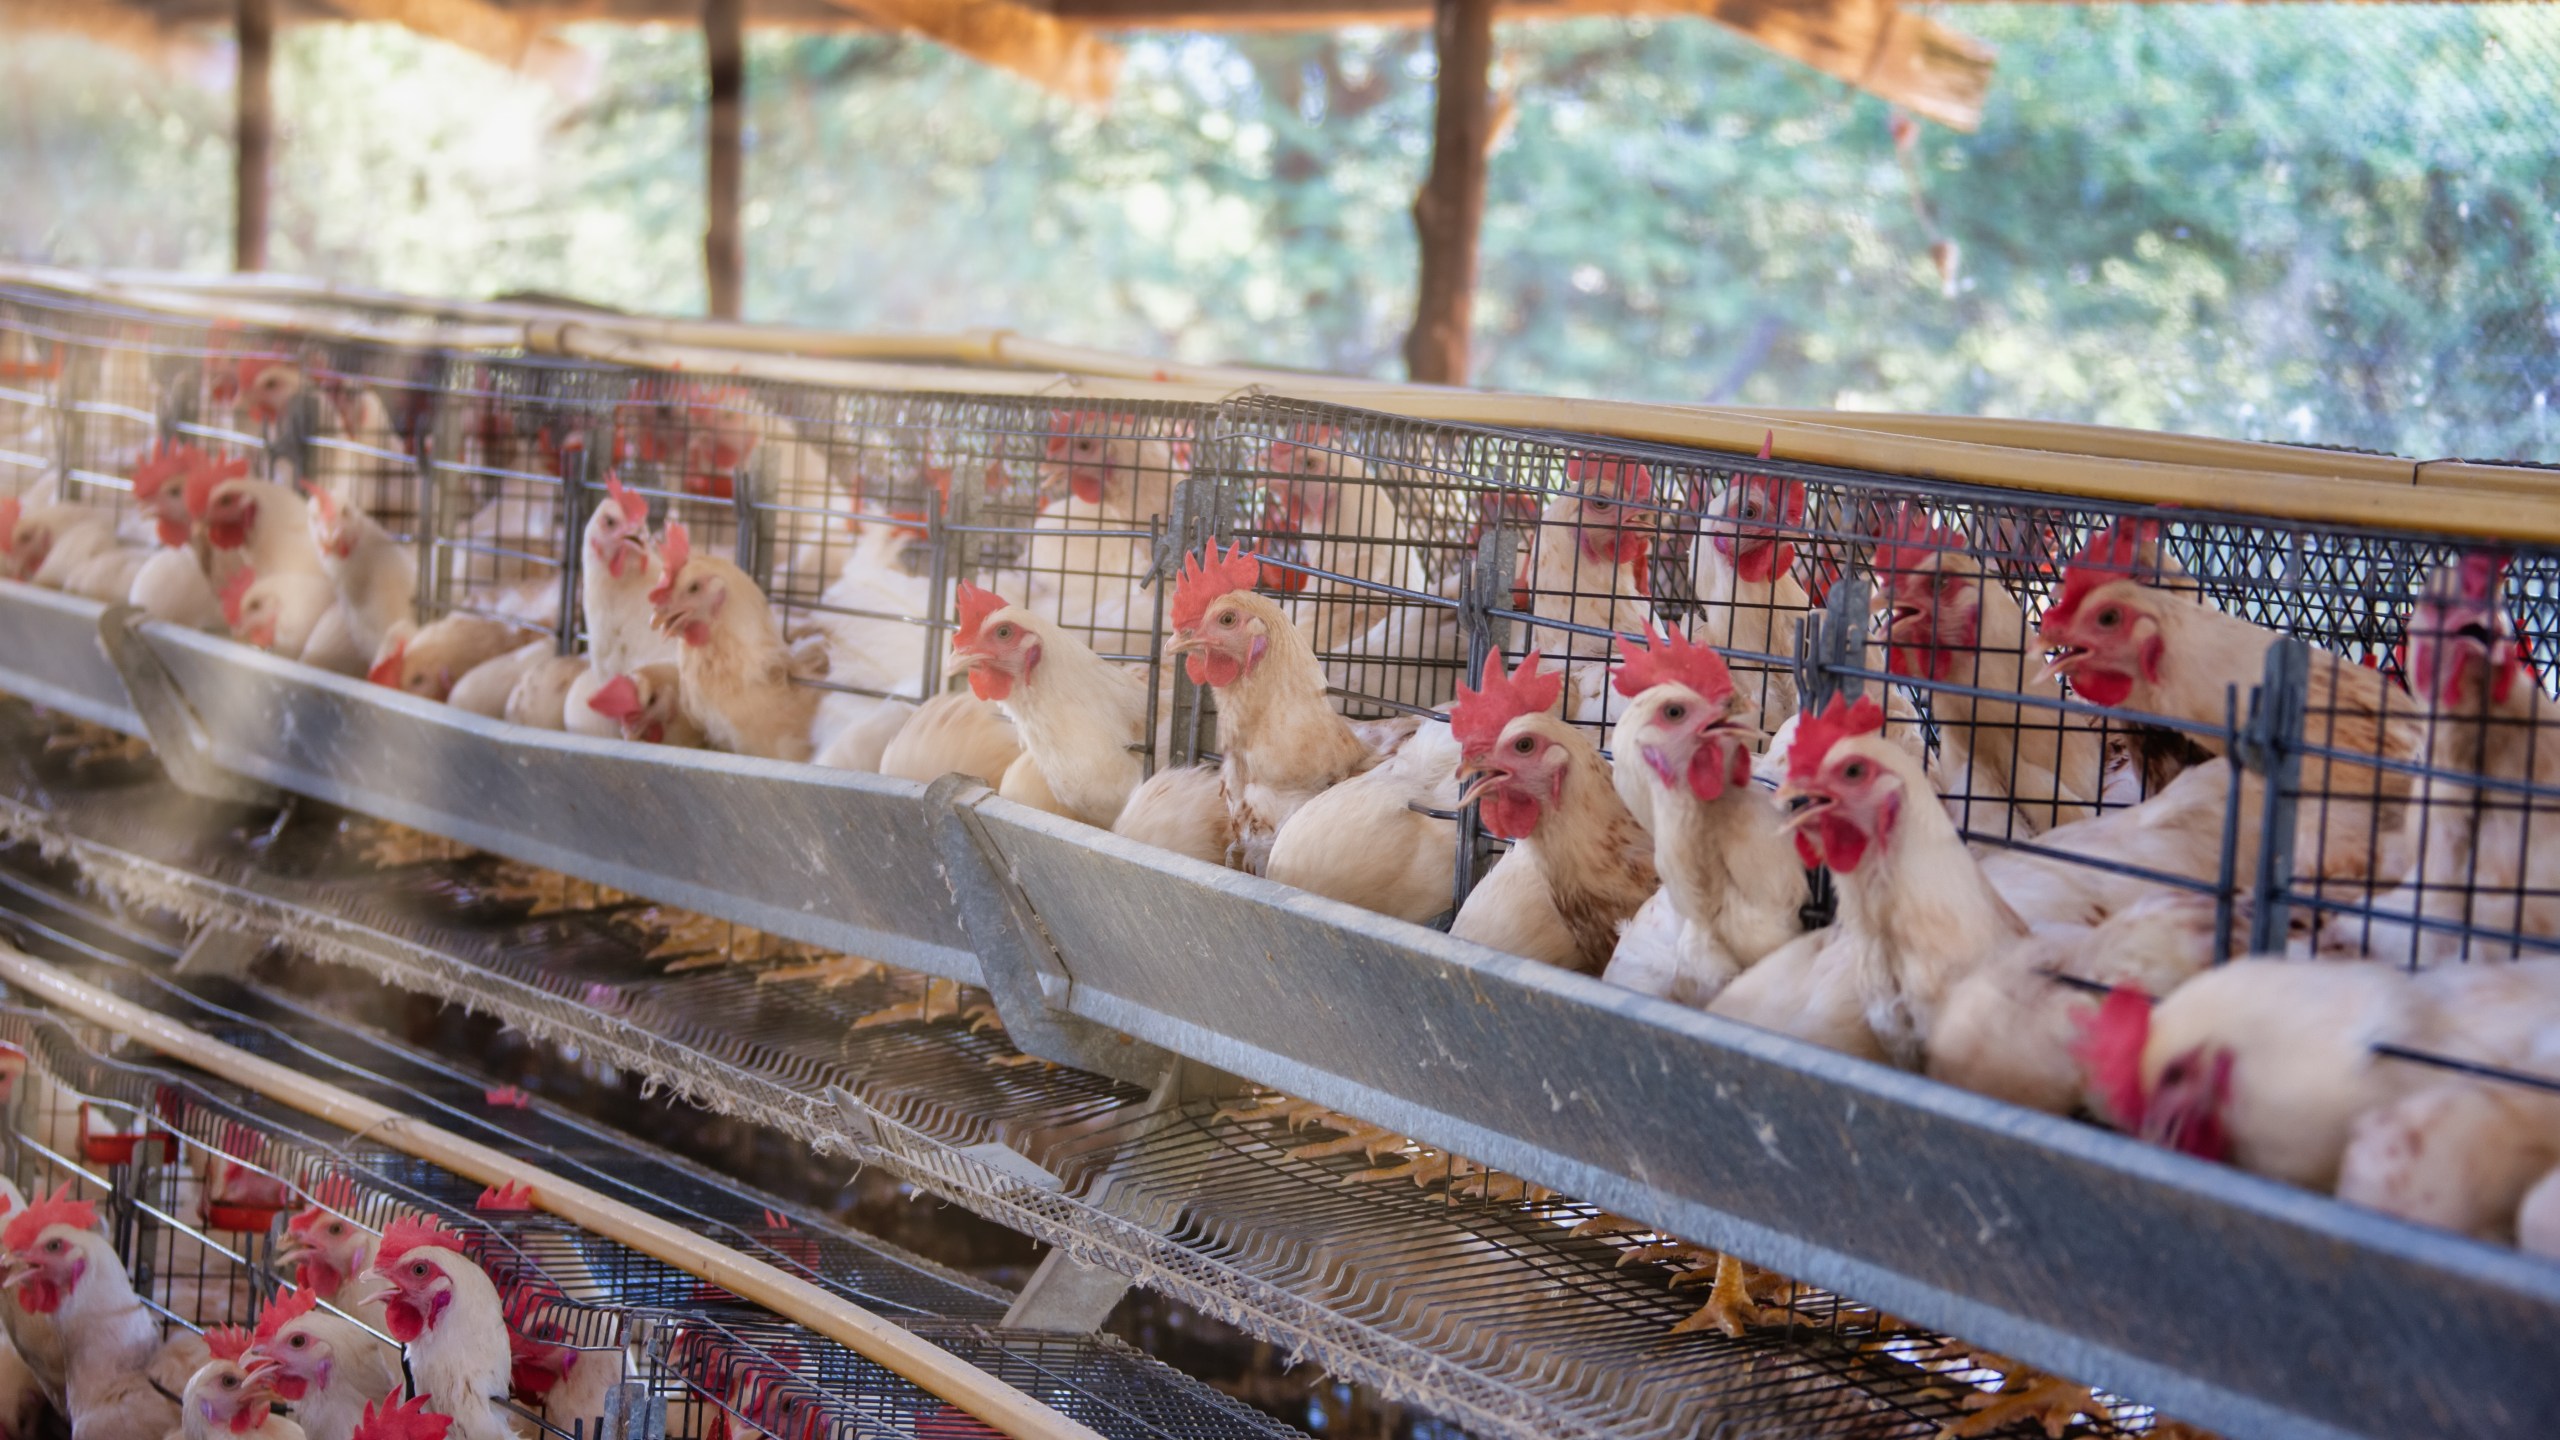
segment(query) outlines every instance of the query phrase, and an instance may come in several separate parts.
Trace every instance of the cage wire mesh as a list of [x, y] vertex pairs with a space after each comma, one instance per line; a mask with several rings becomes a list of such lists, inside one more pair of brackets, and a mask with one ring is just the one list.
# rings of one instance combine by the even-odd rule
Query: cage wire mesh
[[[467, 1133], [745, 1251], [866, 1306], [1117, 1440], [1276, 1436], [1294, 1432], [1106, 1338], [1004, 1329], [1005, 1297], [890, 1248], [838, 1231], [739, 1185], [692, 1169], [554, 1109], [491, 1104], [480, 1082], [347, 1029], [249, 982], [174, 976], [125, 953], [147, 943], [129, 932], [134, 917], [105, 918], [52, 887], [52, 866], [0, 869], [13, 928], [34, 924], [27, 943], [129, 1001], [166, 1013], [256, 1056], [321, 1065], [324, 1076], [365, 1096]], [[313, 1247], [343, 1246], [332, 1225], [363, 1240], [392, 1216], [424, 1210], [446, 1216], [507, 1296], [506, 1314], [537, 1362], [564, 1341], [594, 1354], [598, 1315], [614, 1316], [633, 1356], [629, 1381], [664, 1403], [664, 1421], [649, 1433], [932, 1435], [967, 1422], [883, 1369], [706, 1281], [542, 1214], [490, 1206], [490, 1194], [435, 1165], [314, 1124], [262, 1096], [212, 1096], [228, 1152], [264, 1146], [262, 1161], [301, 1176], [292, 1227]], [[800, 1380], [788, 1391], [765, 1392], [774, 1359]], [[90, 929], [106, 947], [73, 939], [69, 929]], [[616, 1434], [634, 1396], [601, 1429]], [[250, 1138], [242, 1119], [280, 1138]], [[809, 1392], [810, 1374], [826, 1376], [820, 1395]], [[324, 1154], [313, 1166], [291, 1156]]]
[[[274, 1240], [289, 1232], [307, 1255], [356, 1264], [391, 1220], [425, 1214], [445, 1225], [497, 1286], [519, 1376], [548, 1368], [557, 1380], [514, 1405], [527, 1433], [588, 1440], [603, 1434], [768, 1435], [844, 1440], [936, 1435], [935, 1425], [967, 1427], [963, 1413], [874, 1362], [696, 1278], [541, 1212], [511, 1209], [445, 1170], [325, 1128], [281, 1129], [271, 1106], [234, 1100], [151, 1068], [103, 1060], [57, 1021], [30, 1012], [0, 1009], [0, 1043], [24, 1066], [8, 1138], [12, 1176], [32, 1187], [67, 1184], [102, 1201], [108, 1231], [146, 1304], [170, 1326], [192, 1331], [252, 1323], [294, 1283]], [[1239, 1410], [1224, 1418], [1189, 1395], [1161, 1396], [1154, 1420], [1129, 1403], [1151, 1389], [1145, 1376], [1098, 1384], [1091, 1370], [1126, 1371], [1107, 1346], [1085, 1337], [1041, 1337], [991, 1331], [978, 1322], [918, 1317], [927, 1338], [954, 1343], [1031, 1393], [1119, 1437], [1281, 1433]], [[604, 1366], [614, 1384], [570, 1386], [582, 1366]], [[83, 1086], [130, 1093], [129, 1102], [93, 1094]]]
[[[1114, 659], [1148, 667], [1157, 763], [1218, 757], [1215, 698], [1164, 657], [1172, 564], [1209, 541], [1253, 549], [1257, 583], [1308, 640], [1339, 708], [1371, 724], [1437, 716], [1494, 655], [1515, 666], [1533, 649], [1563, 671], [1564, 713], [1605, 750], [1624, 701], [1607, 682], [1620, 638], [1670, 627], [1716, 648], [1773, 740], [1818, 697], [1867, 688], [1885, 700], [1888, 734], [1914, 747], [1986, 865], [2073, 872], [2081, 885], [2164, 885], [2214, 902], [2222, 948], [2365, 954], [2410, 963], [2560, 949], [2560, 910], [2534, 857], [2536, 821], [2555, 804], [2538, 737], [2559, 621], [2553, 557], [2402, 531], [2094, 501], [1601, 437], [1433, 423], [1255, 395], [1208, 407], [840, 391], [499, 357], [321, 346], [10, 295], [0, 401], [17, 481], [46, 470], [113, 496], [167, 435], [221, 447], [267, 477], [371, 465], [376, 502], [413, 525], [423, 612], [511, 613], [571, 644], [582, 527], [608, 474], [729, 555], [770, 594], [781, 636], [823, 631], [837, 660], [794, 678], [876, 701], [938, 694], [957, 580], [992, 587]], [[796, 1083], [837, 1082], [938, 1139], [1016, 1138], [992, 1068], [942, 1065], [930, 1083], [885, 1086], [880, 1068], [806, 1070], [815, 1035], [774, 1042]], [[665, 1021], [686, 1046], [843, 1023], [726, 980], [675, 984]], [[2147, 801], [2172, 808], [2219, 839], [2171, 863], [2098, 842], [2114, 818]], [[1472, 813], [1455, 813], [1454, 901], [1493, 859]], [[1036, 1086], [1019, 1114], [1035, 1129], [1065, 1124]], [[2129, 648], [2094, 631], [2118, 625], [2151, 637]]]
[[[1957, 1398], [1998, 1378], [1935, 1338], [1885, 1330], [1874, 1309], [1769, 1277], [1755, 1284], [1770, 1321], [1740, 1340], [1671, 1329], [1698, 1308], [1695, 1249], [1611, 1223], [1592, 1208], [1443, 1154], [1265, 1100], [1144, 1110], [1144, 1094], [1065, 1069], [1023, 1065], [996, 1036], [977, 1034], [965, 999], [936, 1008], [892, 976], [796, 995], [756, 983], [757, 963], [658, 975], [627, 939], [618, 970], [587, 948], [546, 949], [529, 925], [387, 913], [365, 867], [348, 862], [287, 874], [222, 873], [284, 905], [345, 904], [365, 928], [471, 953], [454, 961], [454, 988], [513, 1023], [793, 1134], [842, 1136], [803, 1107], [822, 1087], [841, 1084], [858, 1095], [876, 1136], [862, 1157], [1078, 1254], [1109, 1253], [1183, 1300], [1273, 1331], [1333, 1368], [1499, 1432], [1693, 1434], [1736, 1415], [1771, 1433], [1934, 1435]], [[1060, 1189], [986, 1157], [1000, 1145], [1059, 1176]], [[633, 1050], [615, 1037], [630, 1031], [682, 1040], [662, 1056]], [[2109, 1398], [2116, 1425], [2140, 1429], [2142, 1408]], [[895, 1026], [875, 1006], [905, 995], [911, 1008]], [[120, 843], [159, 848], [162, 839], [109, 827]], [[556, 1007], [516, 998], [518, 987], [560, 997]]]

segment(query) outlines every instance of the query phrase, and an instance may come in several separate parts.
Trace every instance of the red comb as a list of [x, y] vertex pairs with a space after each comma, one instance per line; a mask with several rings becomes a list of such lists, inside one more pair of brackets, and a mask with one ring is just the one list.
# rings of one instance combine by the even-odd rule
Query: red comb
[[2153, 1001], [2141, 990], [2120, 986], [2111, 989], [2095, 1011], [2082, 1018], [2072, 1053], [2082, 1062], [2090, 1083], [2113, 1124], [2128, 1131], [2140, 1128], [2147, 1108], [2141, 1073], [2143, 1053], [2147, 1046]]
[[1540, 652], [1528, 651], [1519, 668], [1506, 677], [1499, 652], [1488, 654], [1479, 686], [1473, 691], [1461, 684], [1449, 714], [1450, 728], [1468, 756], [1478, 756], [1490, 750], [1506, 726], [1516, 717], [1550, 710], [1561, 696], [1562, 672], [1542, 672]]
[[305, 1209], [287, 1222], [289, 1229], [299, 1231], [306, 1229], [317, 1221], [324, 1212], [343, 1212], [353, 1208], [359, 1198], [352, 1178], [342, 1173], [330, 1174], [315, 1185], [306, 1186], [304, 1190], [308, 1203]]
[[1874, 556], [1874, 569], [1881, 574], [1914, 573], [1940, 555], [1965, 549], [1966, 541], [1960, 532], [1932, 522], [1923, 510], [1907, 502], [1898, 508], [1893, 522], [1883, 535]]
[[217, 461], [200, 451], [193, 451], [190, 467], [185, 475], [183, 493], [186, 507], [193, 518], [202, 519], [208, 511], [212, 492], [218, 485], [246, 476], [248, 465], [246, 457], [235, 457], [226, 461]]
[[22, 515], [22, 502], [17, 495], [0, 496], [0, 554], [10, 554], [14, 548], [14, 532]]
[[255, 1343], [264, 1344], [273, 1340], [285, 1326], [316, 1309], [318, 1297], [316, 1292], [306, 1287], [297, 1288], [271, 1302], [259, 1316], [252, 1338]]
[[1616, 638], [1621, 658], [1610, 679], [1618, 693], [1631, 699], [1660, 684], [1683, 685], [1713, 703], [1729, 698], [1734, 687], [1727, 665], [1712, 647], [1694, 644], [1674, 630], [1666, 629], [1648, 644], [1623, 635]]
[[251, 1332], [237, 1325], [229, 1325], [206, 1330], [202, 1337], [214, 1361], [236, 1362], [246, 1353], [253, 1340]]
[[490, 1106], [517, 1109], [529, 1109], [532, 1103], [530, 1095], [519, 1087], [510, 1085], [487, 1089], [484, 1093], [484, 1103]]
[[93, 1229], [97, 1223], [96, 1207], [92, 1202], [72, 1198], [72, 1187], [67, 1181], [44, 1199], [32, 1203], [0, 1229], [0, 1246], [12, 1251], [22, 1250], [32, 1245], [43, 1230], [52, 1225], [61, 1224], [84, 1230]]
[[626, 489], [618, 479], [618, 474], [608, 471], [605, 481], [609, 501], [619, 507], [628, 521], [636, 525], [646, 522], [647, 502], [645, 498]]
[[393, 649], [369, 670], [367, 679], [372, 683], [397, 688], [402, 687], [406, 643], [405, 639], [394, 645]]
[[2494, 599], [2503, 585], [2506, 573], [2513, 559], [2512, 552], [2501, 550], [2477, 550], [2463, 553], [2456, 562], [2462, 593], [2467, 600], [2485, 603]]
[[150, 502], [172, 480], [179, 479], [192, 468], [192, 458], [202, 454], [192, 446], [163, 442], [154, 447], [135, 467], [131, 479], [132, 491], [137, 501]]
[[247, 592], [255, 582], [256, 576], [252, 568], [243, 565], [224, 585], [219, 593], [219, 600], [226, 624], [235, 630], [240, 626], [243, 604]]
[[660, 584], [649, 592], [647, 599], [654, 606], [662, 605], [671, 597], [679, 573], [690, 560], [689, 532], [681, 521], [669, 521], [661, 547], [661, 556], [664, 568]]
[[366, 1406], [352, 1434], [352, 1440], [444, 1440], [453, 1422], [450, 1416], [429, 1412], [426, 1408], [431, 1396], [421, 1394], [406, 1402], [395, 1402], [387, 1397]]
[[529, 1187], [521, 1181], [512, 1181], [505, 1184], [486, 1188], [475, 1203], [475, 1210], [487, 1212], [529, 1212], [536, 1208]]
[[1261, 572], [1261, 558], [1258, 550], [1245, 550], [1240, 544], [1230, 548], [1226, 555], [1220, 558], [1214, 540], [1199, 553], [1188, 558], [1181, 571], [1171, 600], [1170, 621], [1177, 631], [1196, 629], [1215, 600], [1234, 591], [1252, 589]]
[[445, 1228], [433, 1217], [404, 1217], [391, 1221], [384, 1232], [376, 1254], [375, 1269], [386, 1271], [410, 1250], [421, 1246], [445, 1248], [459, 1253], [462, 1249], [461, 1238]]
[[644, 708], [635, 682], [630, 675], [617, 675], [594, 692], [587, 701], [589, 708], [596, 713], [619, 723], [626, 723], [641, 714]]
[[959, 582], [957, 596], [958, 626], [955, 642], [960, 648], [977, 644], [981, 628], [988, 617], [1010, 604], [1002, 595], [963, 580]]
[[1576, 452], [1568, 456], [1566, 467], [1567, 481], [1579, 489], [1611, 491], [1627, 502], [1648, 503], [1652, 495], [1652, 478], [1648, 466], [1618, 457], [1591, 455]]
[[1064, 455], [1073, 436], [1098, 428], [1107, 430], [1109, 417], [1100, 411], [1079, 410], [1075, 411], [1051, 411], [1049, 417], [1049, 432], [1044, 442], [1044, 452], [1054, 457]]
[[2093, 535], [2064, 570], [2060, 592], [2039, 621], [2039, 626], [2058, 620], [2069, 621], [2088, 594], [2117, 579], [2138, 578], [2143, 545], [2156, 542], [2160, 523], [2126, 516]]
[[1882, 731], [1886, 713], [1874, 698], [1862, 695], [1853, 701], [1837, 693], [1820, 713], [1802, 716], [1789, 759], [1790, 779], [1805, 780], [1818, 772], [1829, 750], [1841, 740]]

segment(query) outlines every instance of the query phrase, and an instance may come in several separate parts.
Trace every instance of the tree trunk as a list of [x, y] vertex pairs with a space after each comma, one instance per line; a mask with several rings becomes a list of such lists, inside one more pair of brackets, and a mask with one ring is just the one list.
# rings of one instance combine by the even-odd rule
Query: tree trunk
[[1434, 0], [1434, 35], [1438, 66], [1432, 166], [1412, 208], [1421, 251], [1415, 322], [1405, 344], [1408, 369], [1413, 381], [1462, 385], [1468, 381], [1471, 323], [1490, 138], [1489, 73], [1492, 56], [1493, 0]]
[[235, 269], [244, 272], [264, 270], [267, 263], [273, 118], [271, 76], [275, 23], [275, 0], [238, 0], [236, 12], [237, 65], [235, 105]]
[[703, 18], [709, 78], [709, 116], [707, 162], [705, 261], [710, 315], [720, 319], [739, 319], [742, 309], [744, 254], [739, 228], [744, 161], [743, 112], [745, 81], [742, 0], [704, 0]]

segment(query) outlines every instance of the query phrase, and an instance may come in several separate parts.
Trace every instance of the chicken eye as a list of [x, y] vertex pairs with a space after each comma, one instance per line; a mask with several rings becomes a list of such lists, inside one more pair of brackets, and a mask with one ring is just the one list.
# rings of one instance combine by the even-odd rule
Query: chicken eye
[[1585, 505], [1587, 509], [1595, 513], [1600, 513], [1604, 514], [1613, 508], [1611, 502], [1596, 498], [1586, 499]]
[[64, 1248], [64, 1243], [61, 1239], [57, 1238], [47, 1242], [45, 1249], [50, 1253], [60, 1253]]
[[1845, 778], [1854, 781], [1864, 780], [1867, 774], [1867, 765], [1862, 761], [1852, 761], [1842, 769]]
[[1001, 640], [1008, 640], [1014, 637], [1014, 627], [1010, 624], [1002, 624], [997, 627], [993, 633], [995, 638]]
[[1676, 703], [1664, 706], [1663, 714], [1666, 719], [1676, 722], [1685, 719], [1688, 712], [1685, 705]]
[[2096, 619], [2096, 623], [2100, 629], [2114, 629], [2121, 621], [2121, 611], [2115, 607], [2108, 607], [2101, 610]]
[[225, 1389], [236, 1389], [239, 1383], [239, 1377], [234, 1374], [226, 1374], [222, 1380], [222, 1384]]
[[1523, 736], [1516, 741], [1513, 746], [1514, 752], [1525, 756], [1534, 753], [1537, 745], [1533, 737]]
[[1231, 628], [1237, 623], [1238, 616], [1236, 612], [1230, 610], [1221, 614], [1218, 622], [1222, 627]]
[[345, 1222], [332, 1220], [327, 1227], [327, 1233], [334, 1236], [340, 1236], [346, 1233]]
[[1095, 441], [1089, 437], [1080, 437], [1075, 442], [1075, 451], [1080, 454], [1091, 454], [1095, 446]]
[[429, 1274], [429, 1268], [425, 1261], [417, 1261], [412, 1264], [410, 1271], [413, 1277], [424, 1278]]
[[290, 1338], [289, 1345], [295, 1349], [306, 1349], [310, 1340], [307, 1334], [297, 1333]]

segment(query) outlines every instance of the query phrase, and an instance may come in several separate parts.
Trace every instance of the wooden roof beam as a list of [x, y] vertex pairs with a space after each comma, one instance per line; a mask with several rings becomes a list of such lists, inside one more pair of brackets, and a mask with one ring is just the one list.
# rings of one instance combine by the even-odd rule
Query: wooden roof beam
[[1015, 0], [833, 0], [839, 7], [884, 29], [914, 33], [986, 64], [1014, 72], [1052, 92], [1091, 106], [1105, 103], [1113, 91], [1121, 53], [1084, 27]]
[[1894, 0], [1674, 0], [1678, 10], [1707, 18], [1765, 47], [1951, 128], [1968, 131], [1978, 128], [1996, 54], [1981, 42], [1904, 8]]

